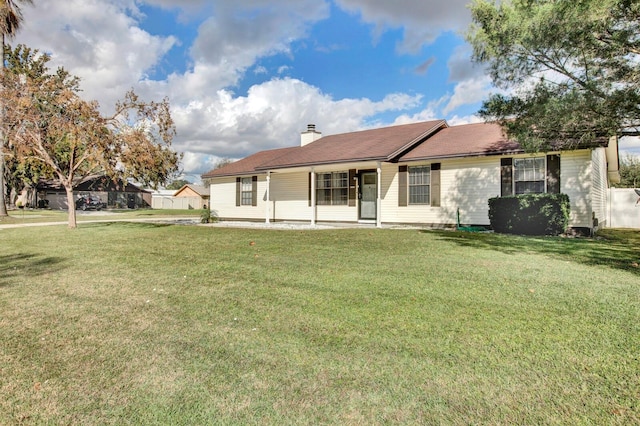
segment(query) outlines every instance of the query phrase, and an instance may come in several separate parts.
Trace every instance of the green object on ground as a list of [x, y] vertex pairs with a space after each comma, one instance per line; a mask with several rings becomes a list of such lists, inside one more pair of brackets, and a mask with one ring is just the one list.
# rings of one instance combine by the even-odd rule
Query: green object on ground
[[460, 221], [460, 212], [458, 207], [457, 211], [457, 215], [456, 230], [460, 231], [473, 232], [488, 232], [488, 231], [485, 227], [481, 226], [461, 226]]

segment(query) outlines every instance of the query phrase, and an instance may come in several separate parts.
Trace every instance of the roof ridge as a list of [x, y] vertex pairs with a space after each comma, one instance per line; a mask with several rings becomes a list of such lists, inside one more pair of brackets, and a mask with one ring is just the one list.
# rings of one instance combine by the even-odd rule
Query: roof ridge
[[450, 127], [446, 121], [443, 119], [436, 122], [433, 127], [423, 133], [415, 138], [403, 147], [397, 150], [393, 153], [387, 157], [387, 161], [393, 161], [400, 157], [404, 154], [412, 149], [417, 145], [423, 142], [431, 136], [441, 130], [441, 129]]

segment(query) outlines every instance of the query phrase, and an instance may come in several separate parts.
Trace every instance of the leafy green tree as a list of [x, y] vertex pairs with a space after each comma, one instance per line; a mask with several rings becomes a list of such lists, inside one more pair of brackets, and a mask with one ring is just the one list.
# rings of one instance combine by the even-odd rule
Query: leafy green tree
[[626, 155], [621, 158], [620, 165], [620, 170], [621, 182], [615, 186], [626, 188], [636, 188], [640, 187], [640, 157], [631, 155]]
[[480, 112], [487, 120], [496, 120], [504, 126], [508, 134], [520, 142], [529, 152], [561, 148], [568, 149], [625, 133], [636, 134], [640, 128], [640, 2], [632, 0], [515, 0], [498, 2], [475, 0], [470, 7], [473, 19], [467, 38], [473, 47], [475, 61], [487, 64], [495, 86], [510, 91], [511, 95], [494, 94], [485, 102]]
[[[218, 160], [214, 165], [213, 169], [216, 170], [234, 162], [235, 161], [231, 159], [226, 157], [223, 157]], [[208, 186], [211, 184], [211, 180], [206, 179], [204, 180], [203, 181], [203, 185]]]
[[185, 185], [190, 184], [192, 183], [187, 180], [183, 179], [176, 179], [171, 182], [166, 188], [172, 190], [178, 190], [184, 186]]
[[3, 76], [2, 101], [5, 105], [4, 130], [9, 137], [11, 150], [20, 164], [39, 164], [42, 173], [51, 176], [65, 188], [67, 195], [70, 228], [76, 228], [75, 205], [73, 187], [88, 175], [103, 174], [116, 181], [132, 179], [152, 187], [168, 182], [177, 171], [180, 156], [170, 149], [175, 131], [168, 100], [160, 102], [142, 102], [132, 90], [126, 94], [123, 100], [116, 103], [113, 115], [106, 117], [100, 113], [97, 102], [87, 102], [79, 97], [78, 79], [60, 68], [54, 73], [50, 73], [46, 65], [50, 57], [19, 45], [8, 56], [8, 67]]
[[225, 166], [234, 162], [232, 159], [224, 157], [225, 158], [220, 158], [214, 165], [213, 169], [219, 169]]
[[[4, 0], [0, 2], [0, 31], [2, 34], [2, 51], [4, 55], [5, 48], [5, 38], [10, 38], [14, 36], [20, 28], [23, 21], [23, 16], [18, 3], [29, 4], [33, 4], [32, 0]], [[4, 150], [6, 143], [6, 136], [0, 131], [0, 217], [7, 216], [6, 201], [5, 168]], [[2, 68], [4, 72], [5, 60], [3, 55], [2, 61]], [[2, 108], [0, 108], [0, 122], [2, 119]]]

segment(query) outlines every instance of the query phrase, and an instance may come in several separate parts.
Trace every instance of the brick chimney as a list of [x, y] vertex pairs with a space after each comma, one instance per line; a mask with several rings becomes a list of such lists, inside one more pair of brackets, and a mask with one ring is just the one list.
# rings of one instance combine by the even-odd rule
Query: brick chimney
[[301, 133], [301, 146], [304, 146], [317, 140], [321, 138], [323, 133], [316, 131], [315, 126], [315, 124], [308, 124], [307, 126], [307, 130]]

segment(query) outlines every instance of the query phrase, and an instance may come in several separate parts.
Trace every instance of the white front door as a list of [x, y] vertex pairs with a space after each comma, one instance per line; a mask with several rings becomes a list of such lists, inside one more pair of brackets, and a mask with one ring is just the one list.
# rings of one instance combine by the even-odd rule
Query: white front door
[[365, 220], [375, 220], [377, 217], [377, 172], [364, 172], [360, 174], [360, 219]]

